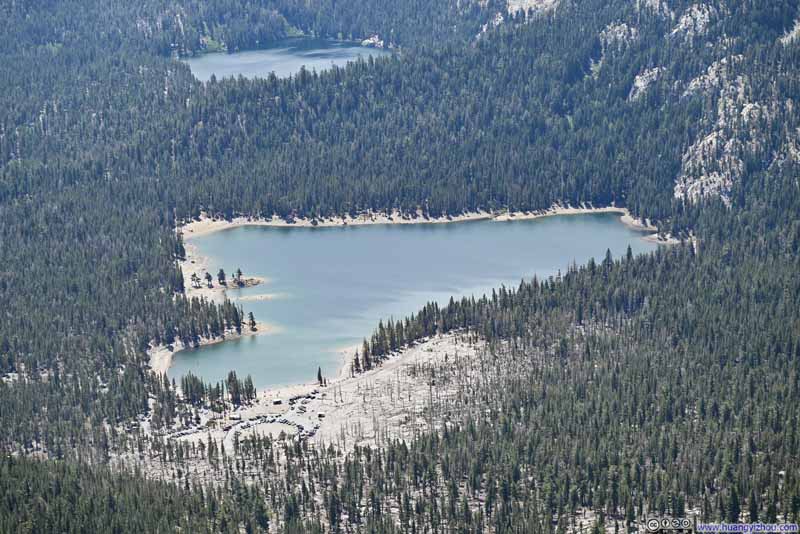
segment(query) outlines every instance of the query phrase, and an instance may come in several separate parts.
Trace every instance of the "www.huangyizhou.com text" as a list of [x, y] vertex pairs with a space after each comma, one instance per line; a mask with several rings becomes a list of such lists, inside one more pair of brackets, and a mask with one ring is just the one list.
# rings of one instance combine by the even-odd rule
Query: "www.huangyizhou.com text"
[[800, 533], [797, 523], [783, 523], [785, 524], [755, 522], [751, 523], [695, 523], [689, 518], [659, 518], [651, 517], [646, 522], [647, 531], [654, 534], [671, 534], [692, 532], [699, 533]]
[[747, 532], [780, 533], [795, 533], [799, 532], [798, 524], [794, 523], [777, 524], [771, 523], [697, 523], [695, 531], [699, 533], [743, 533]]

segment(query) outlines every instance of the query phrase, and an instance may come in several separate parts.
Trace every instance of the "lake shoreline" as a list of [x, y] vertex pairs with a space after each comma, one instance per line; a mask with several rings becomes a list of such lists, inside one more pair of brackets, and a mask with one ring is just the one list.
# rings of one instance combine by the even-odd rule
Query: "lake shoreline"
[[[228, 291], [236, 292], [245, 289], [267, 284], [271, 281], [267, 277], [243, 274], [242, 286], [238, 286], [229, 277], [227, 285], [221, 285], [217, 278], [217, 274], [210, 264], [212, 260], [201, 253], [199, 249], [195, 244], [186, 242], [184, 246], [185, 255], [184, 259], [178, 261], [184, 280], [184, 294], [189, 298], [204, 298], [220, 304], [229, 298]], [[192, 275], [197, 275], [201, 281], [198, 288], [192, 285]], [[208, 286], [205, 280], [205, 272], [212, 275], [211, 287]], [[233, 273], [226, 273], [227, 277]]]
[[[221, 286], [216, 279], [215, 270], [210, 265], [211, 259], [203, 254], [192, 239], [240, 227], [255, 226], [285, 228], [329, 228], [353, 226], [418, 224], [443, 224], [476, 221], [508, 222], [530, 220], [556, 216], [607, 213], [619, 214], [621, 222], [627, 227], [647, 234], [641, 239], [660, 244], [678, 243], [673, 237], [657, 233], [658, 228], [647, 221], [634, 218], [626, 208], [614, 206], [596, 207], [585, 204], [579, 207], [557, 205], [547, 210], [507, 213], [494, 213], [486, 211], [468, 212], [457, 216], [425, 217], [419, 212], [415, 218], [395, 211], [390, 214], [378, 212], [366, 212], [353, 217], [348, 215], [319, 219], [298, 218], [288, 221], [277, 216], [267, 219], [240, 217], [231, 220], [215, 219], [204, 215], [190, 223], [178, 226], [177, 230], [184, 238], [185, 259], [178, 261], [184, 277], [185, 293], [187, 297], [205, 298], [220, 304], [232, 296], [227, 291], [238, 291], [236, 286]], [[155, 356], [151, 355], [151, 367], [158, 372], [167, 372], [172, 364], [174, 354], [184, 347], [169, 351], [162, 347], [154, 347]], [[359, 345], [337, 350], [340, 355], [339, 369], [331, 378], [342, 379], [349, 376], [352, 356]], [[211, 289], [204, 282], [198, 287], [192, 287], [191, 278], [193, 272], [202, 278], [206, 271], [214, 276]], [[253, 295], [243, 300], [268, 300], [279, 298], [281, 294], [265, 292], [259, 295]], [[248, 287], [270, 283], [267, 278], [245, 275], [245, 279], [252, 280]], [[276, 326], [259, 323], [259, 334], [268, 334], [275, 331]], [[213, 344], [240, 337], [228, 335], [223, 338], [202, 341], [201, 345]], [[242, 335], [251, 335], [245, 331]], [[244, 264], [243, 269], [250, 268]]]
[[[185, 258], [178, 261], [184, 280], [184, 295], [188, 298], [198, 298], [221, 304], [229, 298], [229, 291], [237, 292], [242, 289], [250, 288], [269, 283], [269, 279], [258, 276], [243, 276], [243, 286], [238, 286], [228, 278], [228, 285], [221, 285], [210, 266], [210, 258], [200, 253], [199, 249], [194, 243], [184, 243]], [[178, 352], [252, 336], [273, 334], [279, 330], [278, 326], [260, 321], [256, 317], [256, 330], [252, 331], [247, 324], [246, 317], [243, 317], [243, 325], [242, 332], [228, 331], [224, 335], [213, 338], [202, 338], [196, 346], [184, 346], [179, 340], [172, 344], [172, 349], [165, 345], [157, 345], [150, 348], [147, 352], [151, 370], [159, 374], [166, 374], [172, 366], [175, 354]], [[194, 287], [191, 280], [194, 273], [201, 279], [200, 287]], [[208, 287], [203, 275], [207, 272], [212, 275], [212, 286]], [[265, 297], [274, 298], [272, 294]]]
[[156, 345], [149, 348], [147, 352], [149, 359], [149, 366], [152, 371], [158, 374], [166, 374], [171, 366], [175, 355], [177, 352], [196, 349], [201, 347], [252, 336], [263, 335], [274, 333], [278, 328], [267, 323], [256, 321], [256, 330], [251, 330], [249, 326], [244, 323], [241, 333], [238, 333], [233, 330], [228, 331], [224, 335], [213, 338], [201, 338], [198, 344], [193, 346], [184, 346], [182, 342], [177, 339], [172, 345]]
[[[271, 435], [279, 440], [282, 435], [288, 440], [303, 439], [320, 446], [336, 443], [350, 447], [357, 445], [374, 445], [388, 434], [395, 438], [411, 439], [416, 429], [429, 428], [432, 423], [422, 416], [417, 399], [425, 398], [429, 391], [428, 381], [416, 379], [409, 369], [437, 365], [457, 366], [459, 361], [471, 361], [486, 344], [483, 340], [471, 341], [460, 332], [451, 332], [418, 340], [385, 358], [373, 369], [354, 374], [347, 373], [325, 378], [325, 384], [314, 381], [289, 385], [276, 385], [258, 390], [255, 400], [218, 414], [211, 414], [206, 407], [200, 411], [205, 423], [186, 429], [177, 426], [167, 431], [166, 438], [187, 443], [197, 443], [211, 438], [225, 444], [226, 450], [233, 451], [235, 436], [244, 439], [252, 435]], [[452, 384], [441, 390], [447, 395], [455, 394]], [[350, 349], [342, 349], [342, 355], [348, 353]]]
[[235, 79], [241, 76], [250, 79], [270, 79], [273, 75], [279, 79], [286, 79], [298, 75], [302, 68], [309, 72], [325, 72], [335, 65], [343, 68], [348, 64], [362, 58], [391, 56], [392, 50], [378, 45], [381, 39], [350, 40], [319, 38], [303, 35], [288, 37], [264, 43], [263, 47], [230, 50], [218, 43], [204, 51], [181, 57], [176, 60], [188, 66], [195, 79], [204, 84], [214, 78], [218, 80]]
[[420, 211], [415, 218], [394, 211], [390, 214], [383, 212], [366, 212], [353, 217], [349, 215], [315, 219], [297, 218], [289, 221], [276, 215], [271, 218], [238, 217], [230, 220], [212, 218], [204, 214], [198, 219], [178, 226], [177, 230], [187, 240], [234, 228], [249, 226], [280, 227], [285, 228], [318, 228], [373, 225], [420, 224], [442, 224], [486, 220], [497, 222], [507, 222], [519, 220], [531, 220], [560, 215], [576, 215], [602, 213], [619, 213], [621, 222], [631, 228], [652, 234], [643, 238], [663, 244], [673, 244], [679, 242], [668, 234], [658, 233], [658, 228], [651, 224], [649, 220], [643, 220], [633, 217], [627, 208], [613, 206], [597, 207], [584, 204], [580, 207], [555, 205], [549, 209], [523, 212], [501, 213], [485, 211], [468, 212], [453, 216], [426, 217]]
[[363, 44], [365, 40], [353, 39], [341, 39], [335, 38], [315, 37], [304, 34], [298, 35], [290, 35], [274, 41], [269, 41], [266, 46], [252, 48], [238, 49], [231, 51], [226, 48], [214, 49], [203, 49], [195, 51], [189, 55], [178, 56], [178, 60], [184, 63], [189, 60], [196, 59], [211, 55], [231, 55], [240, 53], [279, 50], [285, 48], [287, 44], [312, 40], [322, 42], [346, 45], [351, 45], [355, 47], [369, 49], [390, 49], [394, 47], [384, 47], [384, 48]]

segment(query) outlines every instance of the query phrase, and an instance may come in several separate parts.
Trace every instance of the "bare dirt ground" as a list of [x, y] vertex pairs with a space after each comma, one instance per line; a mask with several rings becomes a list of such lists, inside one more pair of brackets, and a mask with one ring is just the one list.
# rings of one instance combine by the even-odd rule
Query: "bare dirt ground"
[[[477, 362], [484, 343], [467, 334], [452, 333], [427, 339], [391, 356], [375, 369], [351, 377], [347, 364], [339, 377], [329, 380], [325, 386], [315, 383], [259, 391], [255, 402], [219, 413], [204, 408], [196, 410], [197, 420], [188, 426], [176, 421], [172, 428], [151, 433], [148, 418], [141, 418], [139, 425], [149, 440], [178, 443], [202, 447], [214, 440], [231, 457], [239, 443], [253, 436], [271, 436], [276, 443], [302, 441], [321, 447], [332, 444], [345, 452], [357, 445], [379, 445], [395, 438], [410, 440], [426, 430], [438, 429], [459, 417], [462, 411], [469, 408], [463, 404], [460, 393], [478, 378]], [[152, 478], [171, 479], [180, 471], [190, 472], [193, 479], [208, 483], [219, 483], [221, 474], [207, 458], [186, 458], [180, 464], [165, 462], [159, 454], [128, 451], [115, 456], [118, 466], [136, 467]], [[350, 361], [352, 350], [343, 351], [343, 360]]]
[[474, 359], [481, 344], [471, 343], [456, 334], [430, 338], [387, 359], [379, 368], [353, 376], [346, 375], [330, 381], [323, 387], [316, 383], [291, 386], [259, 392], [256, 402], [220, 416], [215, 423], [177, 437], [184, 440], [209, 439], [222, 440], [231, 451], [234, 435], [240, 439], [256, 433], [266, 435], [296, 437], [321, 445], [334, 444], [344, 449], [357, 445], [376, 445], [390, 438], [411, 438], [418, 433], [439, 425], [434, 407], [441, 404], [442, 399], [455, 393], [455, 387], [442, 375], [437, 382], [437, 368], [448, 363], [454, 370], [460, 360]]

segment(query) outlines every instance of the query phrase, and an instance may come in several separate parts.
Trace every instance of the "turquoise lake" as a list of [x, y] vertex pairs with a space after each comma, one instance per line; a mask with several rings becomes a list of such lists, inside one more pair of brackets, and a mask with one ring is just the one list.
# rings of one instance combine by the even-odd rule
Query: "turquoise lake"
[[258, 388], [312, 382], [320, 366], [327, 377], [335, 377], [342, 361], [338, 350], [355, 345], [374, 331], [379, 319], [401, 318], [419, 310], [425, 303], [434, 300], [445, 304], [451, 296], [480, 296], [503, 284], [513, 288], [523, 279], [551, 276], [575, 262], [582, 265], [592, 257], [600, 261], [609, 248], [615, 258], [624, 255], [629, 244], [635, 254], [653, 251], [658, 245], [643, 239], [644, 234], [622, 224], [617, 214], [586, 214], [507, 222], [478, 221], [440, 224], [355, 226], [320, 228], [241, 227], [191, 239], [209, 261], [212, 274], [222, 267], [230, 274], [240, 267], [246, 275], [257, 275], [269, 279], [266, 284], [227, 293], [232, 300], [267, 294], [278, 295], [271, 300], [240, 300], [245, 313], [252, 311], [258, 320], [277, 326], [279, 330], [274, 334], [254, 336], [176, 353], [168, 376], [178, 378], [190, 371], [208, 381], [221, 380], [232, 368], [242, 377], [251, 374]]
[[333, 65], [342, 66], [361, 57], [365, 59], [371, 56], [377, 57], [391, 54], [386, 50], [359, 46], [359, 43], [307, 38], [291, 38], [264, 49], [234, 53], [212, 53], [185, 60], [195, 77], [202, 81], [208, 81], [213, 74], [219, 79], [227, 77], [236, 77], [240, 75], [249, 78], [267, 78], [273, 71], [278, 78], [285, 78], [297, 73], [304, 65], [308, 71], [315, 70], [319, 72], [328, 69]]

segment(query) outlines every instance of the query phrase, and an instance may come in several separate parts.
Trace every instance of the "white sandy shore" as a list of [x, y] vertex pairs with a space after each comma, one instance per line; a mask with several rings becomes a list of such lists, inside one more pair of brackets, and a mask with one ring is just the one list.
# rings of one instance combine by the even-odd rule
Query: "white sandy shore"
[[[178, 351], [194, 348], [193, 346], [185, 347], [181, 341], [177, 340], [171, 347], [164, 345], [159, 345], [151, 347], [148, 351], [150, 359], [150, 366], [151, 370], [159, 374], [165, 374], [171, 366], [174, 355]], [[256, 321], [256, 331], [251, 331], [248, 325], [243, 325], [241, 334], [231, 331], [220, 337], [210, 339], [206, 338], [201, 339], [198, 346], [202, 346], [211, 345], [225, 341], [237, 339], [250, 336], [271, 334], [276, 332], [278, 328], [263, 322]]]
[[[204, 298], [220, 303], [230, 296], [229, 292], [235, 292], [240, 289], [232, 285], [222, 286], [216, 281], [216, 267], [211, 267], [208, 259], [190, 239], [229, 229], [246, 226], [291, 227], [338, 227], [350, 225], [403, 224], [441, 224], [466, 221], [485, 220], [504, 222], [519, 220], [530, 220], [559, 215], [575, 215], [597, 213], [618, 213], [622, 223], [634, 229], [650, 233], [643, 239], [660, 244], [673, 244], [679, 242], [667, 234], [656, 233], [659, 229], [648, 221], [634, 218], [626, 208], [613, 206], [597, 207], [584, 204], [579, 207], [556, 205], [549, 209], [529, 212], [493, 213], [482, 211], [453, 216], [433, 218], [423, 216], [420, 212], [415, 219], [395, 212], [390, 215], [383, 213], [365, 213], [353, 218], [349, 216], [313, 220], [305, 219], [296, 219], [291, 223], [276, 216], [271, 219], [256, 219], [241, 217], [232, 220], [214, 219], [204, 216], [178, 228], [183, 235], [186, 259], [180, 262], [187, 296]], [[151, 367], [165, 373], [171, 364], [172, 352], [161, 347], [151, 351]], [[237, 297], [238, 301], [267, 301], [283, 296], [276, 292]], [[349, 375], [350, 358], [357, 347], [353, 347], [349, 352], [338, 374], [339, 379]], [[246, 275], [247, 287], [269, 283], [265, 278]], [[203, 280], [199, 288], [192, 287], [191, 276], [194, 272]], [[262, 324], [258, 333], [275, 332], [275, 326]], [[203, 277], [207, 271], [213, 276], [212, 288], [207, 287]], [[209, 342], [219, 342], [224, 340], [220, 338]]]
[[[201, 254], [197, 246], [187, 241], [184, 245], [186, 258], [178, 262], [183, 274], [185, 293], [187, 297], [203, 298], [221, 304], [232, 294], [243, 289], [231, 283], [232, 273], [227, 273], [229, 282], [227, 286], [220, 285], [216, 275], [218, 267], [210, 265], [210, 259]], [[156, 346], [148, 350], [151, 369], [158, 373], [166, 373], [171, 366], [174, 353], [186, 349], [180, 341], [172, 345], [172, 350], [165, 346]], [[243, 326], [242, 333], [228, 332], [225, 336], [212, 339], [204, 339], [200, 340], [200, 347], [246, 336], [270, 334], [276, 332], [277, 326], [256, 320], [256, 331], [251, 331], [247, 325]], [[268, 283], [266, 278], [244, 274], [243, 278], [245, 287], [252, 287]], [[266, 294], [256, 295], [236, 300], [268, 300], [278, 295]], [[200, 288], [193, 287], [191, 277], [195, 273], [201, 280]], [[204, 277], [206, 272], [212, 274], [212, 287], [208, 288]]]
[[347, 216], [313, 220], [305, 218], [297, 218], [291, 223], [277, 216], [270, 219], [257, 219], [246, 217], [238, 217], [229, 221], [222, 219], [213, 219], [204, 215], [199, 219], [184, 225], [179, 228], [185, 239], [189, 239], [233, 228], [246, 226], [289, 227], [334, 227], [351, 225], [353, 226], [383, 224], [434, 224], [489, 219], [494, 218], [490, 212], [478, 212], [450, 217], [426, 218], [421, 215], [415, 218], [404, 216], [395, 211], [391, 216], [384, 213], [365, 213], [353, 218]]
[[[199, 249], [194, 243], [186, 242], [184, 246], [186, 258], [178, 262], [183, 274], [185, 293], [187, 297], [205, 298], [213, 302], [221, 303], [230, 296], [229, 292], [236, 293], [242, 289], [231, 282], [232, 273], [227, 273], [229, 283], [226, 287], [218, 283], [217, 277], [218, 267], [210, 265], [210, 259], [200, 253]], [[243, 273], [244, 287], [252, 287], [268, 283], [268, 279]], [[193, 287], [191, 277], [194, 273], [201, 279], [200, 288]], [[208, 272], [212, 277], [212, 287], [208, 288], [204, 276]]]
[[[630, 227], [650, 234], [642, 238], [661, 244], [673, 244], [678, 242], [668, 234], [657, 234], [658, 229], [648, 221], [634, 218], [627, 209], [615, 206], [597, 207], [585, 204], [579, 207], [557, 205], [547, 210], [506, 213], [474, 212], [450, 217], [426, 218], [420, 213], [415, 219], [395, 212], [390, 215], [383, 213], [366, 213], [353, 218], [348, 216], [314, 220], [296, 219], [290, 223], [276, 216], [271, 219], [255, 219], [240, 217], [232, 220], [214, 219], [204, 216], [179, 228], [185, 239], [186, 259], [179, 263], [183, 271], [187, 297], [201, 297], [220, 302], [229, 296], [227, 291], [237, 291], [237, 288], [221, 286], [217, 283], [215, 273], [211, 271], [209, 258], [202, 255], [191, 239], [224, 230], [246, 226], [290, 227], [333, 227], [351, 225], [401, 224], [436, 224], [480, 220], [491, 220], [497, 222], [505, 222], [519, 220], [531, 220], [550, 216], [601, 213], [616, 213], [621, 215], [621, 222]], [[166, 372], [170, 367], [173, 353], [184, 348], [178, 347], [171, 351], [165, 347], [154, 347], [149, 353], [151, 357], [151, 368], [158, 372]], [[352, 354], [360, 347], [353, 346], [342, 350], [343, 360], [335, 381], [349, 379]], [[192, 288], [191, 283], [191, 273], [203, 277], [205, 272], [212, 272], [214, 287], [208, 289], [203, 282], [200, 288]], [[238, 297], [239, 301], [252, 301], [271, 300], [282, 296], [276, 292]], [[257, 334], [267, 334], [275, 331], [275, 326], [259, 323]], [[268, 283], [266, 279], [259, 277], [248, 277], [248, 285]], [[219, 342], [239, 336], [228, 335], [224, 338], [201, 341], [203, 345]], [[306, 391], [311, 385], [298, 385], [299, 391]], [[246, 328], [242, 335], [254, 335]]]
[[[518, 220], [528, 220], [560, 215], [573, 215], [595, 213], [619, 213], [623, 223], [635, 229], [654, 233], [659, 230], [648, 221], [634, 218], [627, 209], [615, 206], [595, 207], [588, 204], [584, 204], [579, 207], [556, 205], [547, 210], [525, 212], [495, 213], [485, 211], [471, 212], [455, 216], [435, 217], [424, 217], [421, 212], [414, 218], [395, 212], [391, 214], [370, 212], [353, 217], [348, 216], [323, 219], [296, 219], [291, 223], [275, 215], [270, 219], [256, 219], [245, 217], [239, 217], [231, 220], [213, 219], [204, 215], [199, 219], [184, 225], [179, 228], [186, 240], [224, 230], [246, 226], [287, 227], [332, 227], [352, 225], [401, 224], [437, 224], [481, 220], [491, 220], [499, 222]], [[656, 242], [664, 243], [668, 242], [665, 236]]]
[[[549, 209], [529, 212], [497, 213], [481, 211], [436, 218], [424, 217], [421, 212], [414, 218], [394, 212], [390, 215], [383, 213], [366, 213], [353, 217], [348, 216], [323, 219], [296, 219], [290, 223], [276, 216], [269, 219], [256, 219], [241, 217], [230, 220], [215, 219], [205, 216], [180, 227], [179, 231], [183, 234], [186, 259], [180, 262], [187, 296], [202, 298], [221, 303], [240, 289], [233, 285], [223, 286], [218, 283], [216, 277], [217, 266], [210, 266], [210, 259], [202, 254], [196, 244], [190, 241], [194, 238], [229, 229], [246, 226], [291, 227], [339, 227], [349, 225], [406, 224], [440, 224], [480, 220], [491, 220], [497, 222], [537, 219], [550, 216], [601, 213], [616, 213], [621, 215], [620, 221], [629, 227], [649, 233], [644, 239], [661, 244], [673, 244], [678, 242], [670, 236], [656, 233], [658, 229], [648, 221], [634, 218], [626, 208], [613, 206], [599, 207], [584, 204], [579, 207], [556, 205]], [[278, 293], [264, 293], [235, 297], [239, 301], [269, 301], [284, 296]], [[245, 274], [245, 279], [248, 287], [270, 283], [266, 278]], [[192, 287], [191, 277], [193, 273], [201, 278], [200, 288]], [[212, 288], [207, 287], [204, 277], [206, 272], [212, 275]], [[171, 358], [163, 365], [169, 366]], [[350, 371], [343, 369], [340, 375]], [[249, 266], [241, 266], [246, 270]]]
[[[444, 366], [463, 378], [465, 370], [476, 361], [484, 343], [471, 343], [469, 335], [453, 333], [424, 340], [392, 356], [378, 368], [352, 377], [350, 371], [353, 355], [360, 345], [340, 349], [342, 361], [337, 376], [327, 377], [327, 388], [313, 382], [259, 391], [256, 401], [233, 411], [215, 414], [206, 409], [201, 410], [201, 424], [194, 428], [184, 429], [177, 426], [164, 437], [194, 442], [211, 438], [223, 442], [227, 451], [234, 451], [233, 440], [253, 434], [280, 436], [297, 439], [302, 436], [319, 445], [334, 443], [347, 449], [356, 444], [377, 444], [393, 438], [409, 439], [421, 431], [438, 428], [453, 414], [441, 413], [433, 407], [447, 406], [447, 397], [458, 399], [458, 390], [441, 371]], [[625, 208], [583, 206], [579, 208], [558, 206], [542, 212], [499, 214], [480, 212], [449, 218], [427, 219], [405, 219], [397, 215], [373, 214], [317, 221], [317, 226], [340, 226], [350, 224], [407, 224], [442, 223], [487, 219], [497, 221], [525, 220], [557, 215], [593, 213], [620, 213], [623, 224], [652, 234], [644, 238], [663, 244], [674, 242], [669, 236], [656, 234], [657, 229], [647, 221], [635, 220]], [[186, 239], [241, 226], [314, 226], [310, 220], [297, 220], [293, 225], [276, 218], [269, 220], [236, 219], [232, 221], [215, 220], [205, 217], [180, 228]], [[187, 259], [181, 265], [187, 278], [187, 294], [217, 299], [226, 297], [226, 288], [192, 289], [188, 281], [192, 272], [209, 269], [208, 259], [200, 254], [195, 244], [186, 241]], [[174, 352], [161, 345], [149, 350], [152, 370], [163, 373], [169, 369]], [[218, 470], [203, 460], [193, 460], [193, 475], [206, 482], [221, 483]], [[173, 476], [154, 460], [148, 472], [156, 478]], [[242, 335], [268, 334], [276, 328], [259, 322], [256, 334], [245, 330]], [[277, 297], [275, 293], [247, 296], [238, 300], [268, 300]], [[221, 339], [204, 340], [202, 344], [219, 343]], [[437, 378], [435, 388], [430, 379], [434, 370]]]

